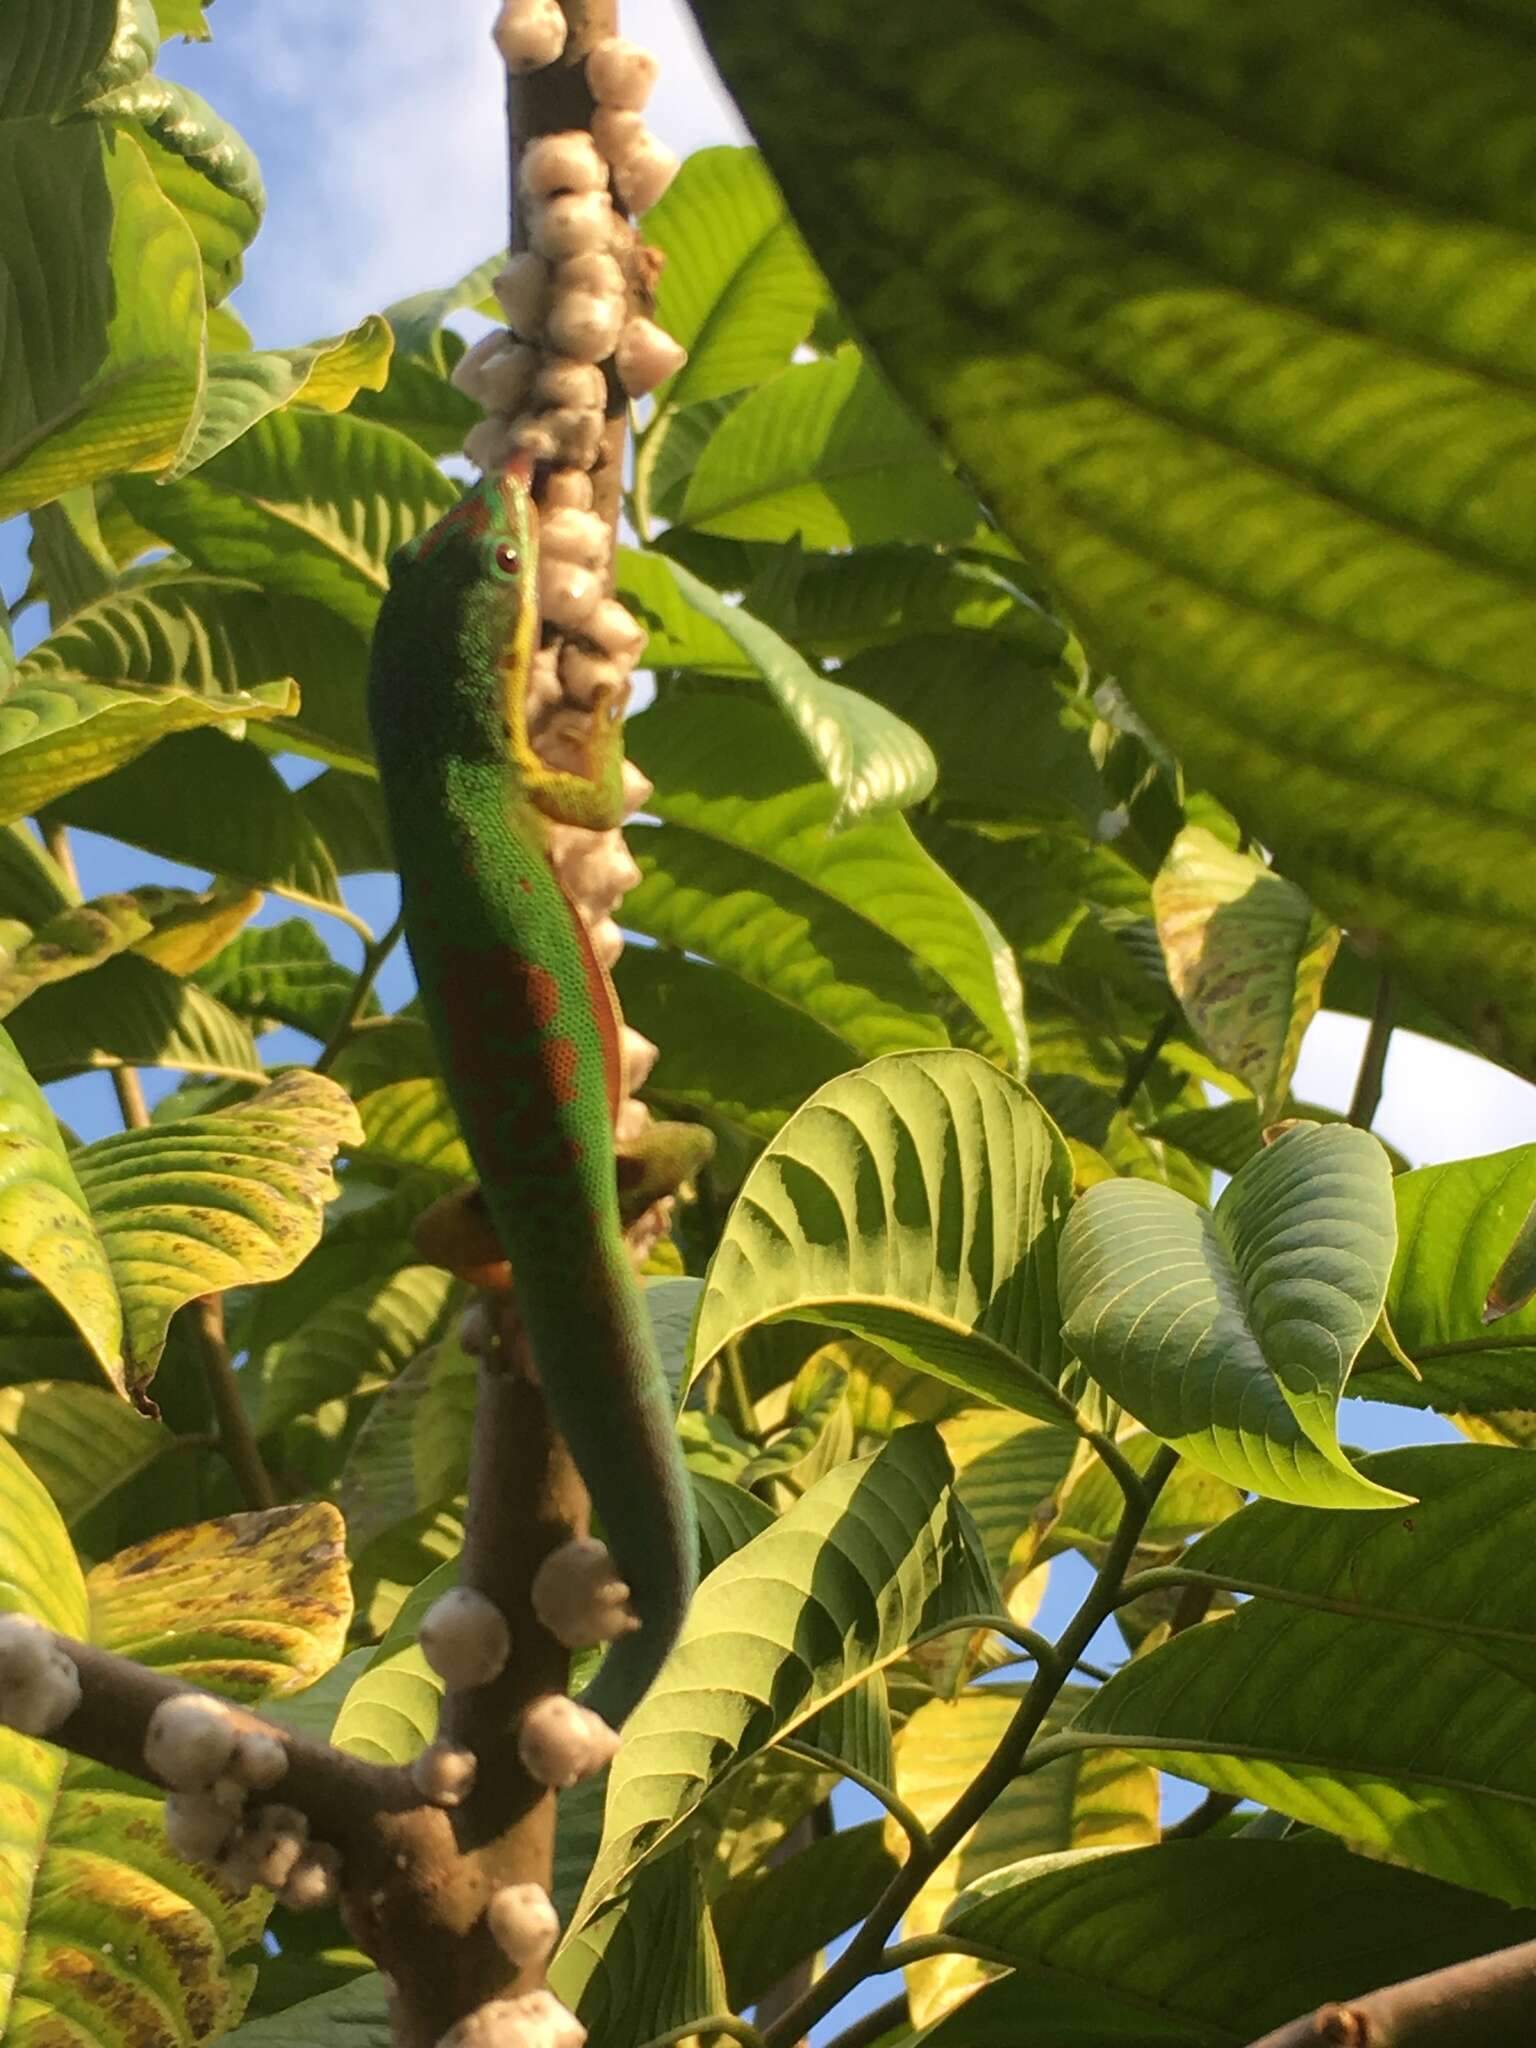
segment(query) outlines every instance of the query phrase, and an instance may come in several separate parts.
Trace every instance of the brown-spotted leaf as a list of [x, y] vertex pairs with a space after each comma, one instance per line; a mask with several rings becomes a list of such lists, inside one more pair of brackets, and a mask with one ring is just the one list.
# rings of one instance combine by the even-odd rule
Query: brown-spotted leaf
[[118, 1553], [87, 1576], [93, 1639], [100, 1646], [233, 1698], [249, 1701], [300, 1691], [326, 1673], [341, 1657], [352, 1612], [344, 1523], [332, 1504], [320, 1502], [228, 1516], [172, 1531]]
[[7, 1015], [38, 987], [83, 973], [149, 935], [151, 922], [130, 894], [113, 894], [65, 909], [13, 946], [0, 946], [0, 1016]]
[[1254, 856], [1232, 850], [1203, 827], [1190, 826], [1179, 833], [1152, 887], [1153, 910], [1170, 981], [1195, 1032], [1215, 1060], [1251, 1088], [1265, 1120], [1280, 1113], [1304, 1036], [1321, 1000], [1323, 983], [1339, 942], [1339, 932], [1315, 909], [1303, 892]]
[[152, 925], [148, 933], [134, 944], [134, 950], [179, 978], [194, 974], [213, 960], [264, 904], [263, 892], [227, 880], [199, 893], [160, 885], [140, 885], [131, 893]]
[[114, 1135], [74, 1155], [80, 1181], [121, 1298], [128, 1382], [141, 1386], [154, 1374], [171, 1315], [187, 1301], [228, 1287], [281, 1278], [299, 1263], [319, 1239], [323, 1206], [337, 1192], [330, 1165], [338, 1147], [361, 1139], [356, 1113], [347, 1094], [323, 1076], [296, 1070], [234, 1108]]

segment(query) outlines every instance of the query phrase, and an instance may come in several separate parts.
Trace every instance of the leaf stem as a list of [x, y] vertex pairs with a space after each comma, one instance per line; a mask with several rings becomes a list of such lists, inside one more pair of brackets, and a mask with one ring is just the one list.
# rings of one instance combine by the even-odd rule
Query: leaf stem
[[1370, 1024], [1347, 1117], [1349, 1124], [1369, 1131], [1379, 1108], [1393, 1027], [1394, 992], [1391, 977], [1383, 972], [1379, 977]]
[[744, 2044], [744, 2048], [762, 2048], [766, 2037], [748, 2022], [735, 2016], [726, 2014], [713, 2014], [703, 2018], [689, 2021], [649, 2040], [644, 2048], [670, 2048], [675, 2044], [698, 2038], [705, 2039], [711, 2036], [724, 2036]]
[[1015, 1966], [1019, 1958], [991, 1945], [940, 1932], [915, 1937], [890, 1945], [882, 1953], [877, 1974], [903, 1969], [912, 1963], [940, 1956], [959, 1955], [1006, 1966]]
[[908, 1995], [903, 1990], [860, 2017], [828, 2044], [828, 2048], [872, 2048], [897, 2026], [911, 2026]]
[[914, 1855], [926, 1854], [929, 1840], [928, 1831], [914, 1810], [892, 1789], [846, 1760], [813, 1744], [791, 1737], [776, 1745], [781, 1752], [800, 1759], [816, 1767], [842, 1776], [865, 1791], [890, 1814], [907, 1836]]
[[140, 1077], [136, 1068], [120, 1065], [111, 1069], [112, 1080], [125, 1128], [134, 1130], [146, 1128], [151, 1121]]
[[314, 1064], [314, 1072], [323, 1074], [328, 1072], [349, 1042], [377, 981], [380, 972], [403, 935], [403, 912], [379, 938], [367, 942], [362, 963], [343, 1011]]
[[226, 1335], [223, 1297], [218, 1293], [201, 1296], [191, 1306], [205, 1376], [218, 1425], [220, 1450], [231, 1467], [247, 1507], [260, 1510], [276, 1506], [277, 1494], [263, 1462], [240, 1393]]
[[1178, 1462], [1178, 1453], [1161, 1445], [1126, 1503], [1120, 1522], [1087, 1594], [1051, 1652], [1050, 1662], [1040, 1667], [991, 1757], [943, 1819], [929, 1832], [926, 1850], [907, 1859], [846, 1949], [810, 1990], [763, 2033], [764, 2048], [786, 2048], [798, 2041], [868, 1975], [884, 1967], [887, 1940], [932, 1873], [955, 1850], [1021, 1770], [1035, 1770], [1060, 1752], [1061, 1736], [1030, 1749], [1070, 1671], [1117, 1604], [1122, 1580], [1156, 1498]]
[[1163, 1048], [1179, 1021], [1178, 1012], [1169, 1009], [1157, 1022], [1141, 1049], [1129, 1062], [1116, 1098], [1116, 1108], [1124, 1109], [1129, 1107], [1140, 1088], [1149, 1076]]

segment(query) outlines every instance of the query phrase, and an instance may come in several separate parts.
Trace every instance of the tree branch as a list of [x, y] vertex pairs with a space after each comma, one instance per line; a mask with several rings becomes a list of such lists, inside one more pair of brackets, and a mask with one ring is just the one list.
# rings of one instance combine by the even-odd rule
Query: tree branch
[[1393, 1027], [1394, 992], [1390, 976], [1384, 972], [1378, 978], [1375, 1003], [1347, 1117], [1349, 1123], [1361, 1129], [1370, 1129], [1379, 1108]]
[[1121, 1581], [1156, 1498], [1177, 1463], [1177, 1453], [1163, 1445], [1154, 1456], [1145, 1475], [1137, 1479], [1137, 1498], [1128, 1500], [1115, 1535], [1089, 1591], [1053, 1649], [1050, 1663], [1041, 1666], [991, 1757], [953, 1807], [929, 1834], [926, 1851], [910, 1856], [845, 1950], [808, 1993], [764, 2033], [765, 2048], [788, 2048], [837, 2005], [863, 1978], [880, 1969], [887, 1939], [935, 1869], [955, 1850], [1022, 1768], [1032, 1744], [1071, 1669], [1115, 1607]]
[[1250, 2048], [1526, 2048], [1536, 2036], [1536, 1942], [1528, 1942], [1375, 1991], [1342, 2003], [1325, 2005], [1261, 2037]]
[[829, 2043], [826, 2048], [871, 2048], [897, 2027], [910, 2027], [912, 2021], [907, 1993], [902, 1991], [861, 2016]]
[[343, 1011], [314, 1064], [314, 1072], [322, 1074], [327, 1073], [350, 1041], [383, 967], [403, 936], [404, 922], [401, 913], [380, 938], [365, 943], [364, 957]]
[[219, 1448], [233, 1472], [246, 1505], [254, 1510], [275, 1507], [278, 1496], [262, 1459], [238, 1385], [227, 1340], [223, 1296], [216, 1293], [199, 1297], [189, 1309], [197, 1334], [198, 1349], [218, 1428]]

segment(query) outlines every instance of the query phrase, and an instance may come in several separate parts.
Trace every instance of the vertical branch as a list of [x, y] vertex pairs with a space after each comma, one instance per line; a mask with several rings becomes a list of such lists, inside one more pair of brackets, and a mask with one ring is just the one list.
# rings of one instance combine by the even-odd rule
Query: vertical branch
[[199, 1352], [216, 1419], [220, 1448], [233, 1472], [248, 1508], [265, 1510], [277, 1504], [277, 1493], [263, 1463], [239, 1389], [226, 1334], [223, 1296], [215, 1293], [198, 1298], [189, 1309], [195, 1325]]
[[1393, 1028], [1394, 991], [1390, 975], [1383, 971], [1378, 980], [1375, 1002], [1348, 1115], [1349, 1123], [1361, 1129], [1370, 1129], [1379, 1107]]

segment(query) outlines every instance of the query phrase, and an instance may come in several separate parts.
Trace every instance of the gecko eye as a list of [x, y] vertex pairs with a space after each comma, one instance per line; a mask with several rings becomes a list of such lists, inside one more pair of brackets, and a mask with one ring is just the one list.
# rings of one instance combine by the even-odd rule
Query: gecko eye
[[497, 569], [504, 575], [514, 576], [520, 571], [521, 561], [517, 548], [508, 542], [502, 542], [495, 545], [494, 558]]

